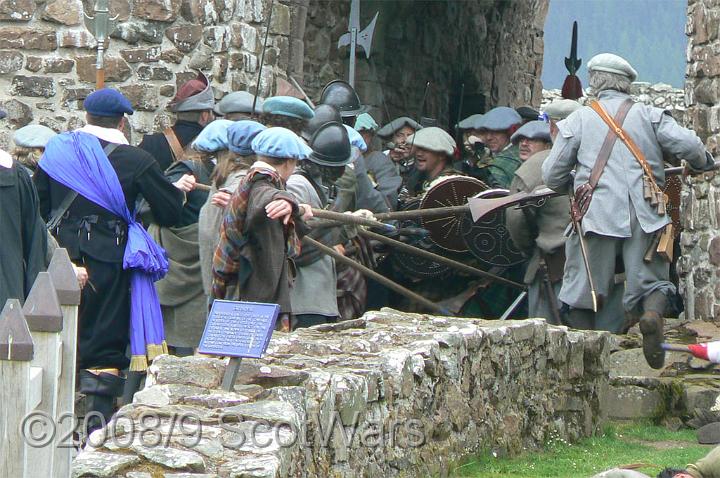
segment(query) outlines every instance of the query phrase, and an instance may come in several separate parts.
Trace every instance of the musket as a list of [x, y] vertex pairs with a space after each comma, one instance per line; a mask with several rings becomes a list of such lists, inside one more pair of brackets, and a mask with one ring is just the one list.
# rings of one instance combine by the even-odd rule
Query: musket
[[453, 315], [451, 311], [415, 293], [391, 280], [367, 267], [339, 253], [333, 249], [306, 235], [302, 240], [303, 244], [312, 246], [329, 256], [333, 257], [336, 261], [344, 264], [357, 270], [366, 276], [372, 279], [403, 296], [422, 305], [429, 310], [442, 315]]
[[109, 0], [96, 0], [94, 8], [94, 16], [90, 16], [83, 12], [86, 27], [96, 39], [97, 45], [96, 74], [96, 89], [100, 89], [104, 87], [105, 80], [104, 61], [104, 52], [109, 35], [113, 32], [116, 26], [118, 15], [110, 19]]
[[[475, 222], [486, 215], [505, 208], [516, 205], [520, 207], [540, 207], [550, 198], [563, 196], [564, 193], [554, 191], [544, 186], [541, 186], [529, 193], [522, 191], [514, 194], [502, 197], [488, 199], [476, 198], [469, 198], [468, 201], [470, 211]], [[664, 173], [666, 177], [688, 173], [690, 175], [696, 175], [715, 170], [720, 169], [720, 162], [716, 162], [711, 169], [703, 171], [698, 171], [686, 168], [682, 166], [676, 167], [665, 168]], [[375, 215], [379, 219], [390, 219], [386, 217], [378, 217], [381, 215]]]
[[565, 57], [565, 66], [569, 73], [564, 82], [561, 91], [561, 96], [566, 99], [576, 100], [583, 96], [582, 86], [580, 81], [576, 74], [580, 67], [582, 60], [577, 57], [577, 21], [574, 21], [572, 31], [570, 57]]
[[578, 238], [581, 250], [582, 257], [586, 271], [590, 288], [592, 301], [592, 309], [596, 314], [598, 311], [598, 298], [591, 272], [588, 253], [583, 233], [580, 222], [572, 212], [575, 210], [575, 200], [573, 188], [571, 186], [568, 190], [568, 194], [570, 202], [571, 210], [570, 216], [573, 229]]
[[273, 10], [274, 4], [274, 0], [271, 0], [270, 2], [268, 18], [266, 30], [264, 39], [263, 48], [259, 65], [258, 75], [256, 85], [256, 89], [253, 100], [252, 109], [252, 116], [256, 115], [256, 106], [259, 93], [262, 74], [262, 70], [264, 65], [265, 52], [266, 52], [269, 34], [271, 25], [271, 21]]
[[338, 50], [346, 45], [350, 47], [349, 72], [348, 83], [354, 88], [355, 84], [356, 50], [358, 46], [363, 49], [368, 59], [370, 58], [372, 42], [375, 27], [379, 12], [375, 14], [374, 18], [364, 30], [360, 31], [360, 13], [359, 0], [351, 0], [350, 14], [348, 32], [342, 35], [338, 41]]

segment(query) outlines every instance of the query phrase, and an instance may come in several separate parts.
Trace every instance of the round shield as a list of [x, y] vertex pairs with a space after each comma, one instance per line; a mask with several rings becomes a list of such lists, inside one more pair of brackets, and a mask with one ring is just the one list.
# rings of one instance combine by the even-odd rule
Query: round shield
[[[494, 213], [485, 215], [477, 222], [473, 222], [469, 214], [463, 218], [461, 226], [461, 234], [470, 252], [488, 268], [495, 267], [509, 267], [520, 263], [525, 259], [512, 241], [505, 225], [505, 214], [503, 209]], [[474, 197], [487, 199], [506, 196], [509, 191], [496, 189], [480, 193]]]
[[[404, 276], [414, 279], [423, 279], [439, 277], [449, 275], [450, 271], [449, 267], [415, 255], [404, 253], [394, 250], [390, 256], [393, 266]], [[412, 245], [437, 253], [438, 249], [429, 239], [424, 239]], [[420, 200], [416, 198], [410, 200], [398, 209], [403, 210], [414, 210], [419, 208], [420, 204]], [[414, 220], [400, 221], [399, 228], [414, 227], [418, 227], [418, 223]]]
[[[427, 191], [421, 201], [420, 208], [424, 209], [467, 205], [469, 198], [489, 188], [481, 181], [472, 177], [452, 176], [436, 184]], [[465, 216], [470, 217], [470, 212], [462, 215], [451, 214], [447, 216], [421, 219], [422, 227], [429, 231], [430, 240], [439, 247], [445, 250], [453, 252], [467, 252], [468, 248], [462, 236], [461, 226]]]
[[664, 189], [664, 193], [668, 196], [669, 200], [666, 206], [667, 214], [669, 214], [673, 224], [673, 229], [674, 237], [677, 238], [681, 232], [680, 209], [680, 202], [682, 187], [682, 181], [681, 176], [675, 175], [667, 176]]

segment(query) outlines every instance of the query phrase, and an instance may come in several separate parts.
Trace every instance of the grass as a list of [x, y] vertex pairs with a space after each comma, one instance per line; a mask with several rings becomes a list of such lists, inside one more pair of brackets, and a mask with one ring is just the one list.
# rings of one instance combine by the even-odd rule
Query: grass
[[694, 430], [684, 430], [673, 432], [665, 428], [647, 423], [627, 422], [608, 423], [601, 435], [585, 439], [575, 444], [569, 444], [562, 440], [551, 440], [542, 451], [529, 452], [513, 458], [496, 458], [490, 453], [484, 453], [455, 468], [450, 475], [456, 477], [491, 478], [507, 477], [522, 478], [536, 477], [575, 478], [590, 477], [595, 474], [614, 467], [631, 464], [645, 464], [635, 470], [654, 477], [665, 467], [681, 468], [696, 461], [707, 454], [713, 447], [698, 445]]

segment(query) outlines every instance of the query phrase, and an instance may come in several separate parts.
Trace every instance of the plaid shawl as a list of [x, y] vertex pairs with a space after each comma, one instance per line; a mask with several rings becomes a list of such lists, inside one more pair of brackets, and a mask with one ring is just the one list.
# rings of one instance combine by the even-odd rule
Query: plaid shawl
[[[251, 190], [255, 182], [259, 180], [268, 180], [279, 190], [285, 190], [285, 183], [275, 170], [260, 167], [250, 169], [248, 173], [242, 180], [227, 207], [220, 231], [220, 240], [213, 257], [213, 284], [212, 288], [213, 298], [220, 299], [232, 298], [230, 292], [236, 285], [244, 283], [251, 274], [252, 266], [242, 251], [248, 242], [248, 232], [245, 228], [248, 206]], [[291, 219], [285, 227], [286, 249], [287, 256], [293, 258], [300, 254], [301, 242], [295, 231], [295, 222]]]

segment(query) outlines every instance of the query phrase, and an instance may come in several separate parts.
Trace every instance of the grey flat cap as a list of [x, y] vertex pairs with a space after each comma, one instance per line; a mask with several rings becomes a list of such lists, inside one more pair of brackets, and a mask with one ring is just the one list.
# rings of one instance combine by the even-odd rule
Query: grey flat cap
[[383, 138], [388, 138], [395, 134], [399, 130], [404, 126], [408, 126], [416, 131], [417, 131], [423, 128], [421, 125], [411, 118], [403, 116], [393, 120], [389, 123], [385, 125], [377, 131], [377, 135]]
[[511, 141], [515, 144], [519, 142], [521, 138], [525, 138], [544, 141], [549, 143], [552, 142], [549, 125], [546, 121], [534, 120], [536, 121], [531, 121], [525, 124], [516, 131], [511, 137]]
[[453, 154], [456, 144], [454, 140], [449, 134], [439, 127], [428, 127], [417, 131], [416, 133], [407, 140], [409, 144], [431, 151], [444, 153], [449, 156]]
[[562, 120], [568, 117], [573, 112], [582, 107], [580, 103], [574, 100], [566, 99], [557, 99], [545, 107], [543, 111], [550, 119], [558, 120]]
[[31, 124], [18, 129], [13, 133], [13, 141], [17, 147], [36, 148], [44, 148], [49, 140], [57, 134], [51, 129], [45, 126], [37, 124]]
[[503, 131], [520, 124], [522, 120], [521, 116], [512, 108], [501, 106], [492, 109], [483, 115], [478, 129], [484, 129], [494, 131]]
[[480, 114], [474, 114], [460, 121], [458, 124], [459, 129], [467, 130], [470, 129], [479, 129], [480, 127], [481, 121], [484, 115]]
[[[252, 107], [254, 99], [254, 95], [244, 91], [237, 91], [226, 94], [214, 108], [215, 113], [221, 116], [232, 113], [243, 113], [252, 114]], [[255, 113], [261, 113], [264, 99], [258, 97], [255, 108]]]
[[617, 55], [610, 53], [601, 53], [591, 58], [587, 65], [588, 71], [602, 71], [625, 76], [629, 78], [631, 82], [635, 81], [637, 78], [637, 72], [630, 64], [627, 60]]

